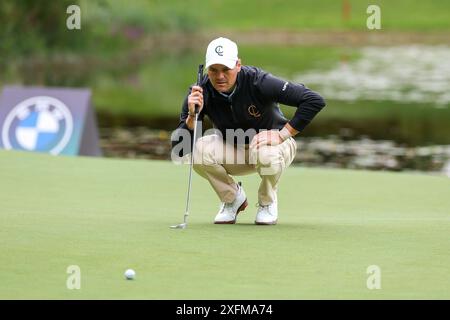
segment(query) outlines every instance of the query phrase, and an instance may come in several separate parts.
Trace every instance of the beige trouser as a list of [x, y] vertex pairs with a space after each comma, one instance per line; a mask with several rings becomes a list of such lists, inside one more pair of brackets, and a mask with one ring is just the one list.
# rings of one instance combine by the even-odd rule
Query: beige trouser
[[262, 180], [259, 187], [258, 194], [258, 200], [260, 205], [267, 205], [273, 202], [276, 198], [277, 186], [283, 170], [291, 164], [295, 156], [296, 150], [296, 143], [293, 138], [289, 138], [281, 144], [274, 146], [264, 146], [257, 149], [242, 145], [235, 147], [227, 143], [218, 135], [213, 134], [201, 137], [196, 142], [196, 146], [194, 156], [194, 170], [201, 176], [208, 180], [222, 202], [230, 203], [234, 201], [237, 191], [237, 185], [231, 176], [237, 176], [251, 174], [257, 172], [260, 176]]

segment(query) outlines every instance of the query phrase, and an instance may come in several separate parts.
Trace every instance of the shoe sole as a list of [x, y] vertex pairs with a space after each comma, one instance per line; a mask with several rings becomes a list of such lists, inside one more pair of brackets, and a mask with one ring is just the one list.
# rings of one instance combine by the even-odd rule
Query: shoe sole
[[244, 210], [248, 206], [248, 202], [246, 198], [242, 205], [238, 208], [235, 219], [230, 221], [215, 221], [214, 224], [235, 224], [236, 222], [237, 217], [240, 212]]
[[258, 225], [276, 225], [278, 220], [277, 218], [275, 221], [271, 222], [259, 222], [255, 221], [255, 224]]

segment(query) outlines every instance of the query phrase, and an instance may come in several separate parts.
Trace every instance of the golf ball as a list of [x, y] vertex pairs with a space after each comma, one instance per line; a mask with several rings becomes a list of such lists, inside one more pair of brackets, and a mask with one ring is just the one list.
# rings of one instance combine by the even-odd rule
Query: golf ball
[[136, 274], [134, 270], [132, 269], [127, 269], [124, 274], [124, 275], [127, 280], [132, 280], [134, 279]]

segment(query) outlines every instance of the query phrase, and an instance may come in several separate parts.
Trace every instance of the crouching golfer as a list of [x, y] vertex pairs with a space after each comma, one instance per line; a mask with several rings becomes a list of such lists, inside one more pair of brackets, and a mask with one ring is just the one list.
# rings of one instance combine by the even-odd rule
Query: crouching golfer
[[[231, 40], [224, 38], [218, 38], [209, 43], [206, 53], [206, 63], [207, 73], [198, 86], [192, 86], [183, 104], [179, 124], [177, 130], [193, 130], [195, 119], [195, 104], [199, 109], [199, 121], [206, 115], [211, 120], [216, 133], [200, 137], [196, 142], [193, 169], [209, 182], [222, 203], [219, 211], [215, 217], [214, 224], [235, 224], [237, 215], [247, 206], [247, 197], [242, 185], [234, 181], [232, 177], [254, 173], [258, 173], [261, 178], [258, 194], [258, 202], [255, 223], [263, 225], [276, 224], [278, 219], [277, 189], [282, 172], [291, 164], [296, 153], [296, 143], [293, 136], [302, 131], [325, 105], [323, 98], [303, 85], [285, 81], [255, 67], [242, 65], [238, 55], [237, 45]], [[289, 121], [285, 118], [279, 108], [278, 103], [296, 107], [295, 116]]]

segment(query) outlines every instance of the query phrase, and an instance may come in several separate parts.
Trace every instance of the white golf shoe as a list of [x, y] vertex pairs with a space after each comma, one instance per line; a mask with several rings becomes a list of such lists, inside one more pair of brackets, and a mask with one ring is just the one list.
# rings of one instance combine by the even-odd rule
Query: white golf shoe
[[240, 181], [238, 184], [238, 191], [236, 197], [234, 201], [230, 203], [222, 203], [221, 207], [218, 213], [215, 218], [214, 223], [217, 224], [235, 224], [237, 215], [246, 208], [248, 204], [245, 192], [241, 185]]
[[256, 215], [255, 224], [260, 225], [275, 225], [277, 222], [278, 218], [278, 214], [277, 199], [271, 203], [271, 204], [263, 206], [259, 204], [258, 205], [257, 213]]

